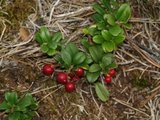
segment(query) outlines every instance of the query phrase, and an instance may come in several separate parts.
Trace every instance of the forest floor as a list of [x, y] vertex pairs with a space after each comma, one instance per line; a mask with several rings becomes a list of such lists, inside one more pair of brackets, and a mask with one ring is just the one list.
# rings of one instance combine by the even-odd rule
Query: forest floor
[[[23, 94], [29, 92], [35, 96], [39, 102], [39, 107], [34, 120], [160, 120], [160, 2], [151, 0], [129, 0], [132, 10], [132, 17], [129, 22], [133, 25], [132, 29], [126, 32], [127, 38], [124, 44], [120, 46], [116, 52], [114, 52], [118, 64], [117, 75], [114, 79], [112, 85], [108, 86], [110, 93], [110, 97], [108, 102], [102, 102], [96, 97], [94, 89], [92, 85], [90, 85], [84, 80], [79, 81], [76, 91], [72, 93], [66, 93], [62, 87], [64, 86], [56, 85], [53, 78], [44, 76], [41, 72], [42, 65], [45, 63], [54, 63], [54, 58], [49, 58], [41, 52], [39, 46], [35, 40], [34, 36], [36, 31], [42, 26], [47, 26], [51, 32], [60, 31], [72, 42], [78, 43], [82, 35], [81, 29], [86, 26], [92, 24], [91, 17], [93, 13], [91, 6], [95, 0], [35, 0], [23, 1], [25, 0], [1, 0], [0, 3], [0, 104], [4, 99], [4, 93], [7, 91], [15, 91], [19, 94]], [[7, 114], [0, 114], [0, 120], [6, 120]]]

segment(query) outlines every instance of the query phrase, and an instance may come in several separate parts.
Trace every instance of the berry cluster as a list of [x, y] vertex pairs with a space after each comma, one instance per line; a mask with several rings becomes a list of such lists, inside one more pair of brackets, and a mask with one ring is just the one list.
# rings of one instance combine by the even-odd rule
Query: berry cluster
[[114, 69], [110, 69], [107, 75], [104, 76], [104, 81], [106, 84], [110, 84], [112, 81], [112, 76], [113, 78], [116, 74], [116, 70]]
[[[58, 72], [56, 75], [56, 79], [58, 83], [64, 85], [65, 87], [66, 92], [70, 92], [74, 91], [76, 87], [75, 82], [79, 80], [83, 77], [85, 72], [83, 68], [77, 68], [77, 70], [75, 70], [75, 71], [68, 74], [69, 73], [63, 72]], [[55, 70], [54, 66], [51, 64], [45, 64], [42, 69], [43, 74], [47, 76], [48, 76], [52, 75]]]

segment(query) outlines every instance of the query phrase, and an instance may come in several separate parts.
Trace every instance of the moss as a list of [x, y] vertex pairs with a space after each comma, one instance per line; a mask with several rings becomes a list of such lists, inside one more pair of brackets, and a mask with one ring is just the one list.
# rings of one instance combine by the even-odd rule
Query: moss
[[17, 30], [17, 27], [19, 30], [20, 23], [26, 20], [29, 14], [30, 15], [32, 12], [33, 14], [33, 8], [37, 7], [36, 6], [36, 2], [35, 4], [34, 0], [26, 0], [24, 3], [24, 0], [14, 0], [8, 4], [3, 6], [3, 11], [7, 13], [8, 14], [2, 14], [1, 16], [5, 19], [6, 19], [11, 22], [11, 25], [6, 23], [7, 25], [8, 30]]

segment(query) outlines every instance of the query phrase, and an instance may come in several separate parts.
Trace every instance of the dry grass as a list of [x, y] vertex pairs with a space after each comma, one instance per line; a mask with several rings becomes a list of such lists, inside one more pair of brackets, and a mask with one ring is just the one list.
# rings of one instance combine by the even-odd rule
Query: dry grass
[[[111, 93], [111, 96], [109, 102], [105, 103], [100, 102], [95, 96], [94, 88], [86, 83], [84, 79], [78, 83], [78, 87], [75, 93], [69, 94], [65, 93], [62, 86], [55, 85], [53, 78], [44, 77], [40, 72], [42, 64], [49, 62], [54, 64], [54, 59], [48, 57], [41, 53], [39, 46], [35, 41], [34, 36], [35, 32], [42, 26], [47, 26], [51, 32], [61, 31], [63, 35], [68, 38], [68, 42], [71, 41], [79, 44], [79, 41], [83, 34], [82, 34], [81, 29], [86, 26], [92, 24], [90, 17], [93, 13], [91, 5], [95, 0], [45, 0], [36, 0], [36, 7], [32, 7], [33, 13], [28, 15], [28, 19], [24, 21], [21, 21], [19, 28], [24, 28], [30, 33], [28, 38], [24, 41], [21, 37], [18, 30], [7, 32], [8, 30], [7, 25], [13, 23], [5, 18], [5, 11], [3, 7], [13, 3], [6, 0], [6, 2], [0, 9], [3, 14], [0, 18], [0, 25], [2, 25], [0, 35], [0, 66], [1, 70], [0, 77], [1, 84], [0, 85], [0, 94], [3, 95], [5, 91], [12, 90], [17, 90], [20, 94], [29, 90], [38, 99], [40, 106], [35, 120], [62, 120], [115, 120], [160, 120], [160, 114], [159, 112], [160, 96], [159, 90], [160, 86], [160, 6], [159, 1], [146, 1], [142, 0], [130, 1], [133, 11], [133, 17], [130, 21], [133, 25], [133, 29], [126, 31], [127, 35], [127, 38], [124, 44], [115, 52], [116, 60], [119, 65], [117, 77], [113, 81], [113, 85], [108, 87]], [[143, 89], [139, 89], [133, 84], [136, 79], [140, 80], [147, 79], [149, 85]], [[0, 118], [5, 120], [5, 115], [1, 115]]]

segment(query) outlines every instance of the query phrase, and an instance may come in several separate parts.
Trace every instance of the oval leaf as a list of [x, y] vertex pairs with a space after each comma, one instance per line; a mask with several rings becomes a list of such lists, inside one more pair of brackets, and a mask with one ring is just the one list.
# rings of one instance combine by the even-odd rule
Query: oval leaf
[[120, 27], [119, 25], [114, 25], [116, 26], [112, 26], [109, 30], [110, 34], [114, 35], [112, 36], [117, 36], [123, 31]]
[[101, 68], [98, 64], [94, 64], [90, 66], [89, 71], [90, 72], [97, 72], [101, 70]]
[[110, 25], [115, 25], [115, 18], [110, 14], [105, 14], [104, 16], [104, 20], [105, 18]]
[[112, 39], [112, 35], [110, 34], [108, 30], [102, 30], [101, 33], [103, 37], [106, 41], [110, 41]]
[[122, 43], [123, 43], [123, 42], [125, 39], [125, 35], [121, 34], [117, 36], [113, 39], [113, 40], [116, 45], [118, 45]]
[[124, 23], [127, 23], [131, 16], [131, 9], [129, 5], [127, 4], [122, 4], [118, 10], [116, 14], [116, 16], [117, 20], [118, 20]]
[[112, 52], [115, 48], [115, 43], [111, 41], [109, 42], [104, 42], [102, 45], [102, 49], [103, 47], [104, 52]]
[[103, 55], [102, 62], [105, 67], [113, 62], [113, 54], [110, 53], [106, 54], [104, 57]]
[[55, 43], [58, 42], [62, 39], [62, 35], [61, 32], [56, 32], [52, 38], [51, 40], [55, 42]]
[[5, 94], [5, 98], [7, 102], [11, 105], [12, 105], [16, 104], [18, 97], [16, 92], [8, 92], [6, 93]]
[[47, 53], [47, 52], [49, 49], [47, 45], [47, 43], [44, 43], [40, 46], [43, 53]]
[[86, 76], [89, 83], [93, 83], [99, 78], [100, 74], [100, 72], [95, 72], [93, 73], [87, 72], [87, 75]]
[[92, 6], [95, 11], [100, 14], [103, 15], [106, 13], [105, 11], [99, 4], [95, 3], [96, 4], [92, 4], [94, 5]]
[[80, 52], [76, 54], [73, 59], [73, 63], [76, 65], [80, 64], [84, 62], [86, 58], [86, 55], [82, 52]]
[[97, 35], [93, 37], [93, 41], [98, 44], [99, 44], [103, 43], [104, 39], [101, 35]]
[[97, 45], [98, 46], [94, 45], [96, 46], [93, 46], [89, 48], [89, 52], [91, 56], [95, 62], [99, 62], [103, 56], [104, 53], [102, 47]]
[[95, 83], [95, 89], [96, 93], [100, 100], [103, 100], [101, 101], [106, 102], [109, 98], [109, 92], [103, 84], [99, 82]]
[[70, 55], [72, 58], [78, 53], [78, 49], [76, 45], [72, 43], [67, 44], [67, 47], [65, 49]]
[[61, 51], [61, 56], [63, 60], [66, 64], [66, 65], [70, 66], [72, 61], [72, 59], [69, 53], [64, 49]]

